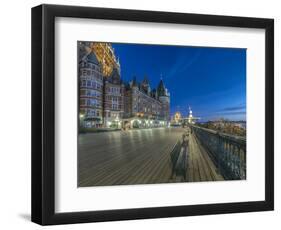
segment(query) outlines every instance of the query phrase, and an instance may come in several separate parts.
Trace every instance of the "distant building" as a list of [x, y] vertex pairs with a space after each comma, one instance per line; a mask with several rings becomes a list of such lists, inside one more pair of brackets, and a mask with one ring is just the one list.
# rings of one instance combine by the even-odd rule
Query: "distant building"
[[125, 117], [129, 118], [130, 117], [139, 117], [154, 120], [158, 120], [167, 121], [169, 120], [170, 98], [168, 91], [165, 87], [162, 80], [161, 80], [157, 89], [151, 89], [148, 78], [146, 76], [141, 83], [137, 83], [135, 76], [134, 79], [127, 85], [125, 95]]
[[190, 106], [188, 107], [189, 113], [187, 117], [183, 117], [182, 120], [182, 125], [185, 126], [189, 125], [190, 124], [194, 124], [199, 120], [201, 119], [198, 117], [193, 116], [193, 113], [191, 108]]
[[198, 117], [194, 117], [193, 115], [193, 113], [190, 106], [189, 108], [188, 123], [192, 124], [196, 124], [194, 123], [201, 118]]
[[94, 52], [91, 52], [80, 59], [79, 66], [79, 78], [80, 98], [79, 102], [80, 112], [80, 121], [82, 126], [87, 127], [101, 127], [103, 123], [103, 77], [101, 71], [101, 67]]
[[180, 121], [182, 117], [180, 112], [176, 112], [174, 118], [175, 121], [178, 122]]
[[171, 125], [174, 126], [178, 126], [182, 124], [182, 116], [180, 112], [176, 112], [174, 115], [173, 117], [172, 115], [171, 121]]

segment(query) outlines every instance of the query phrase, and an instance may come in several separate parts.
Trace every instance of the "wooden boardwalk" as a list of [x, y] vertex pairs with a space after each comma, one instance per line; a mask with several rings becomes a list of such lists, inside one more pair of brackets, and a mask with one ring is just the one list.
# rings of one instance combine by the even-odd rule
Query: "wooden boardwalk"
[[219, 174], [218, 170], [214, 164], [206, 151], [198, 141], [195, 135], [191, 133], [189, 140], [189, 153], [188, 162], [187, 177], [189, 182], [206, 181], [219, 181], [223, 180], [223, 177]]
[[[86, 134], [79, 135], [78, 174], [78, 186], [82, 187], [89, 186], [125, 185], [136, 184], [169, 183], [183, 181], [182, 179], [172, 177], [172, 166], [170, 152], [177, 141], [181, 139], [184, 129], [180, 128], [161, 128], [157, 129], [148, 129], [100, 133]], [[190, 139], [189, 149], [190, 155], [188, 158], [188, 168], [186, 181], [205, 181], [222, 180], [223, 178], [217, 173], [214, 165], [202, 147], [198, 145], [196, 138], [192, 135]]]

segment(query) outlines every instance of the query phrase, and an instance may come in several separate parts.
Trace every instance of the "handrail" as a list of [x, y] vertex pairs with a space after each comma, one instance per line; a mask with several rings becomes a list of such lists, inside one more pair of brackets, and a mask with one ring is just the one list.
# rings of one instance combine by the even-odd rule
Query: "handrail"
[[208, 152], [221, 173], [226, 179], [230, 179], [234, 180], [239, 179], [246, 179], [246, 139], [247, 138], [223, 133], [213, 130], [201, 127], [194, 125], [190, 125], [191, 130], [194, 132], [197, 138], [200, 142], [208, 151]]
[[218, 131], [202, 127], [194, 125], [190, 125], [192, 126], [206, 131], [207, 132], [214, 134], [216, 134], [229, 139], [235, 141], [243, 143], [247, 144], [246, 143], [246, 138], [241, 136], [239, 136], [228, 134]]

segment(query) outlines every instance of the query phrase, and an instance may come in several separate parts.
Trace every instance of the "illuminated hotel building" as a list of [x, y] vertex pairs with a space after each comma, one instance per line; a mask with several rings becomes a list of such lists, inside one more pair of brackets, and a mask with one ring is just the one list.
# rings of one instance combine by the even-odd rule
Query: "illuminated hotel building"
[[[146, 76], [141, 83], [137, 82], [135, 77], [126, 87], [125, 96], [125, 109], [124, 118], [132, 118], [128, 120], [134, 122], [137, 120], [141, 126], [148, 126], [140, 123], [146, 123], [153, 124], [154, 127], [160, 124], [166, 125], [169, 119], [170, 99], [170, 95], [168, 91], [164, 85], [163, 80], [161, 80], [157, 88], [152, 90], [151, 89], [149, 82]], [[131, 126], [135, 126], [133, 123]], [[147, 120], [144, 122], [142, 121]]]
[[126, 123], [134, 121], [136, 117], [138, 122], [145, 124], [139, 127], [149, 127], [162, 125], [167, 125], [169, 120], [170, 108], [170, 95], [161, 78], [160, 82], [155, 89], [151, 89], [148, 78], [146, 76], [141, 83], [138, 83], [135, 78], [129, 83], [123, 83], [121, 79], [120, 64], [110, 43], [78, 42], [79, 60], [79, 67], [80, 97], [79, 104], [80, 110], [79, 114], [81, 127], [90, 128], [119, 128], [124, 127]]
[[116, 69], [120, 75], [120, 65], [119, 61], [116, 57], [113, 49], [110, 43], [93, 42], [95, 43], [91, 43], [90, 46], [91, 50], [96, 54], [98, 60], [101, 64], [102, 66], [102, 70], [103, 76], [108, 77], [109, 77], [113, 70], [114, 69]]

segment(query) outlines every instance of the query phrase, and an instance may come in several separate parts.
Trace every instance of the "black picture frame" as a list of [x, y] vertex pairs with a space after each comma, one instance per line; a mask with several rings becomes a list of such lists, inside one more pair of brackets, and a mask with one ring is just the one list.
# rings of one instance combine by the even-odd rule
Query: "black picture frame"
[[[100, 8], [54, 5], [41, 5], [32, 8], [32, 211], [32, 221], [42, 225], [65, 224], [89, 222], [124, 220], [150, 218], [156, 218], [199, 215], [246, 212], [274, 210], [274, 204], [274, 19], [237, 17], [179, 13]], [[260, 28], [265, 29], [265, 93], [266, 126], [265, 131], [265, 201], [211, 204], [165, 207], [96, 211], [61, 213], [55, 213], [55, 92], [54, 88], [55, 82], [55, 17], [63, 17], [130, 21], [164, 23], [185, 24], [253, 28]]]

